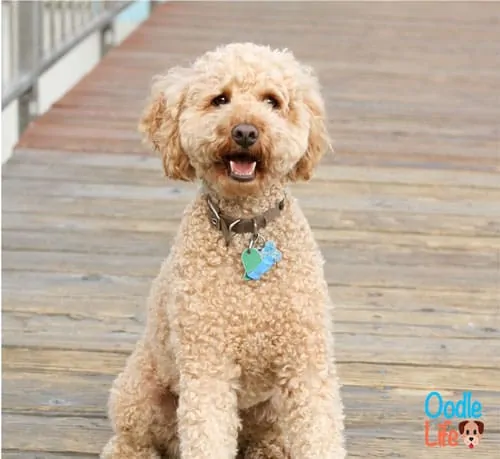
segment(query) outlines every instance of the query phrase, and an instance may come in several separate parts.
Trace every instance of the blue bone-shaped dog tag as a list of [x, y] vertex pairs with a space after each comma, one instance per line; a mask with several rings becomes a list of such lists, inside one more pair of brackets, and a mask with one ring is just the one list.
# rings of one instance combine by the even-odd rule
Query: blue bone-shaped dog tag
[[249, 279], [255, 280], [259, 280], [261, 276], [268, 272], [276, 263], [282, 260], [282, 253], [276, 248], [276, 244], [272, 241], [267, 241], [262, 249], [260, 249], [261, 261], [259, 265], [252, 271], [247, 273], [246, 274]]

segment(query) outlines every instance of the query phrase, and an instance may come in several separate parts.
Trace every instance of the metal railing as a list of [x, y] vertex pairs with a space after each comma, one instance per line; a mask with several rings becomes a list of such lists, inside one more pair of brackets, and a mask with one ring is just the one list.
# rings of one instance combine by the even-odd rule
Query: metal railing
[[134, 1], [106, 0], [37, 0], [33, 1], [15, 0], [2, 0], [2, 110], [9, 104], [17, 99], [19, 103], [19, 132], [21, 133], [30, 121], [37, 113], [37, 84], [39, 77], [62, 57], [86, 38], [97, 31], [100, 35], [100, 52], [103, 56], [113, 43], [113, 20], [119, 13]]

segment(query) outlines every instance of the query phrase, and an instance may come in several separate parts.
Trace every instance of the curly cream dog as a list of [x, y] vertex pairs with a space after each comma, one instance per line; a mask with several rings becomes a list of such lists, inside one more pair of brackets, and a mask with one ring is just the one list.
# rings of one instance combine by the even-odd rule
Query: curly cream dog
[[[170, 253], [152, 287], [144, 333], [111, 390], [109, 411], [115, 433], [102, 452], [102, 459], [150, 459], [163, 457], [186, 459], [282, 458], [305, 459], [344, 459], [343, 412], [333, 353], [332, 308], [323, 271], [323, 260], [309, 226], [296, 201], [285, 190], [286, 182], [309, 179], [316, 164], [329, 145], [324, 118], [324, 105], [313, 70], [298, 63], [290, 52], [247, 43], [225, 45], [203, 55], [190, 68], [174, 68], [156, 80], [139, 128], [162, 157], [166, 175], [173, 179], [202, 181], [200, 191], [186, 211]], [[260, 250], [266, 241], [276, 244], [269, 257]]]

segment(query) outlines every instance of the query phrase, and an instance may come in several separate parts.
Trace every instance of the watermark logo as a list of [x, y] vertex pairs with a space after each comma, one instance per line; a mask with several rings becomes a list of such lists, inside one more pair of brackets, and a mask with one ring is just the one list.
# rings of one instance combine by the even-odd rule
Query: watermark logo
[[472, 449], [478, 446], [483, 436], [484, 430], [484, 423], [478, 419], [482, 418], [483, 411], [482, 404], [478, 401], [473, 399], [471, 392], [463, 392], [461, 399], [457, 401], [449, 400], [445, 400], [441, 394], [436, 391], [432, 391], [427, 396], [424, 403], [424, 411], [426, 418], [424, 425], [425, 443], [426, 447], [455, 447], [462, 443], [469, 448]]

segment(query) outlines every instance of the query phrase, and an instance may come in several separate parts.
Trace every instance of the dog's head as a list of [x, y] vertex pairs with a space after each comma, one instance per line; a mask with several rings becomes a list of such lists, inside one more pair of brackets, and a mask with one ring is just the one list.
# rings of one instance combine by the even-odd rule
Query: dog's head
[[299, 64], [289, 51], [245, 43], [222, 46], [198, 58], [191, 67], [174, 67], [163, 76], [157, 77], [152, 89], [152, 96], [140, 122], [140, 128], [146, 139], [162, 156], [166, 175], [173, 179], [188, 180], [201, 179], [225, 197], [257, 195], [272, 183], [309, 179], [315, 166], [330, 144], [325, 126], [324, 104], [320, 93], [318, 81], [311, 68]]
[[467, 447], [472, 448], [476, 447], [479, 443], [482, 437], [484, 430], [484, 423], [480, 421], [476, 420], [466, 420], [459, 423], [459, 431], [464, 442]]

